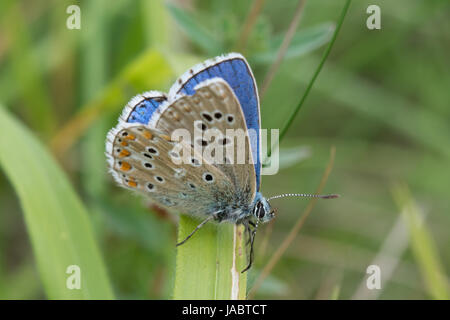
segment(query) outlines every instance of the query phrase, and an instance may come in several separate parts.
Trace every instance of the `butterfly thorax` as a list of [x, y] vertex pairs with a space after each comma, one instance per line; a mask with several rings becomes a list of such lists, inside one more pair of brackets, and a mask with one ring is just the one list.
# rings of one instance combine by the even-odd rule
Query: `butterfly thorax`
[[[267, 222], [271, 220], [274, 216], [273, 211], [268, 201], [264, 198], [260, 192], [257, 192], [254, 200], [250, 203], [246, 201], [245, 196], [238, 198], [232, 203], [222, 205], [220, 201], [219, 202], [216, 221], [220, 222], [224, 221], [231, 222], [239, 224], [249, 220], [260, 222]], [[235, 194], [239, 196], [239, 192]], [[243, 191], [243, 196], [245, 193]]]
[[211, 211], [211, 214], [215, 214], [217, 222], [228, 222], [237, 223], [248, 218], [252, 214], [254, 203], [249, 189], [247, 185], [247, 187], [231, 192], [218, 192], [214, 194], [216, 201]]

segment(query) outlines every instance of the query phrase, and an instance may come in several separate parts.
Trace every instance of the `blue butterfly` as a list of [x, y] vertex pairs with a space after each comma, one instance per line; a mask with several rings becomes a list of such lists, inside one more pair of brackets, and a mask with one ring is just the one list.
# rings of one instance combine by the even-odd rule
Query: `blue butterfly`
[[[243, 272], [250, 268], [253, 258], [253, 244], [258, 224], [269, 221], [275, 216], [269, 200], [286, 196], [317, 196], [304, 194], [285, 194], [266, 199], [260, 192], [261, 165], [260, 106], [256, 82], [249, 65], [243, 55], [232, 53], [205, 61], [191, 68], [175, 82], [168, 94], [156, 91], [150, 91], [134, 97], [124, 109], [117, 125], [107, 134], [106, 153], [111, 173], [120, 186], [139, 191], [149, 197], [159, 206], [204, 219], [187, 238], [176, 245], [184, 244], [198, 229], [211, 220], [218, 222], [225, 221], [244, 225], [249, 236], [250, 249], [249, 264]], [[188, 133], [188, 139], [182, 140], [174, 138]], [[331, 198], [336, 196], [330, 195], [317, 197]]]

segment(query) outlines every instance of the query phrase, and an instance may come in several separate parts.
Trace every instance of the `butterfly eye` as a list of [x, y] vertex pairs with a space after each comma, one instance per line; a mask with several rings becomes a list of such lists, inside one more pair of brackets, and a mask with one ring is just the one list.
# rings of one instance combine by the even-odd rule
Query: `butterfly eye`
[[265, 211], [263, 207], [261, 206], [259, 209], [258, 217], [261, 219], [265, 216]]
[[255, 207], [254, 210], [253, 215], [259, 219], [262, 219], [265, 215], [265, 211], [263, 206], [261, 202], [258, 202]]

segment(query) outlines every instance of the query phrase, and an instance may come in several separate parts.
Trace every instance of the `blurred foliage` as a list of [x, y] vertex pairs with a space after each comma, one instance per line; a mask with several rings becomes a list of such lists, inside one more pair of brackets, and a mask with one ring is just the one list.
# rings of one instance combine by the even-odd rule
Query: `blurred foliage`
[[[281, 154], [290, 155], [277, 175], [263, 177], [262, 192], [268, 196], [285, 192], [311, 192], [316, 188], [328, 159], [330, 145], [336, 145], [336, 163], [325, 191], [342, 194], [339, 200], [319, 202], [298, 236], [257, 293], [255, 298], [302, 299], [358, 299], [357, 289], [366, 279], [366, 268], [382, 250], [385, 239], [402, 213], [409, 231], [406, 248], [393, 257], [399, 261], [378, 294], [379, 299], [447, 298], [450, 271], [449, 228], [450, 148], [450, 63], [448, 59], [450, 48], [450, 3], [444, 0], [359, 1], [352, 3], [339, 36], [307, 100], [281, 144]], [[152, 89], [167, 90], [174, 79], [189, 66], [215, 55], [235, 50], [252, 2], [235, 0], [148, 1], [60, 0], [14, 1], [0, 1], [0, 102], [2, 123], [10, 116], [27, 126], [35, 136], [2, 130], [2, 141], [8, 141], [8, 148], [36, 145], [36, 137], [52, 151], [85, 207], [116, 297], [141, 299], [170, 298], [172, 294], [176, 235], [176, 219], [150, 207], [147, 201], [115, 186], [106, 172], [103, 143], [108, 129], [114, 126], [124, 104], [135, 94]], [[280, 128], [292, 114], [317, 67], [344, 1], [307, 0], [300, 24], [285, 58], [262, 102], [262, 124], [264, 128]], [[12, 178], [2, 163], [0, 181], [0, 298], [50, 298], [37, 267], [39, 259], [33, 234], [28, 234], [24, 219], [26, 195], [19, 192], [22, 181]], [[243, 53], [249, 61], [260, 86], [289, 25], [297, 1], [266, 1], [249, 36]], [[250, 286], [306, 205], [302, 199], [283, 199], [276, 202], [279, 214], [273, 225], [262, 227], [257, 238], [256, 265], [248, 274]], [[35, 165], [42, 158], [31, 148], [22, 152], [20, 167], [43, 171], [34, 175], [52, 178], [48, 164]], [[376, 3], [381, 7], [382, 30], [366, 29], [366, 7]], [[66, 29], [66, 8], [72, 4], [81, 6], [81, 30]], [[43, 184], [34, 187], [34, 196], [48, 196], [52, 191]], [[292, 161], [292, 152], [282, 150], [309, 150], [299, 161]], [[392, 182], [408, 186], [391, 191]], [[10, 151], [2, 146], [1, 155]]]

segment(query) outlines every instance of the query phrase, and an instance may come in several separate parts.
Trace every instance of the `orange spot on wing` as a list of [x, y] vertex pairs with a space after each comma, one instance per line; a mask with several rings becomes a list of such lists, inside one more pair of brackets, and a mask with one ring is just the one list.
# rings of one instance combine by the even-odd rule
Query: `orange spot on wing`
[[120, 169], [120, 170], [124, 171], [128, 171], [132, 168], [130, 164], [127, 162], [122, 162]]
[[130, 155], [131, 154], [128, 150], [124, 149], [122, 149], [119, 154], [119, 157], [126, 157]]
[[129, 134], [124, 138], [130, 140], [135, 140], [136, 138], [134, 135], [130, 134]]
[[128, 186], [135, 188], [137, 187], [137, 183], [135, 181], [129, 180], [128, 182]]
[[126, 141], [122, 141], [121, 144], [123, 146], [128, 146], [128, 143]]

